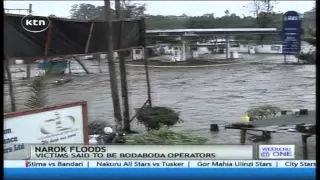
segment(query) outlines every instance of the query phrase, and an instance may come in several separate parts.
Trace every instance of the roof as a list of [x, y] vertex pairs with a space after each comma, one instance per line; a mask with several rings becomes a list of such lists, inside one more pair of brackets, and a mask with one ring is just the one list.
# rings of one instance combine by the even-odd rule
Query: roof
[[152, 36], [206, 36], [214, 35], [235, 34], [278, 34], [282, 31], [277, 30], [277, 28], [217, 28], [215, 29], [168, 29], [148, 30], [146, 31], [147, 35]]
[[[83, 23], [90, 22], [106, 22], [102, 20], [94, 20], [78, 19], [74, 19], [58, 17], [50, 17], [50, 16], [47, 18], [51, 19], [55, 19], [63, 21], [81, 22], [85, 22]], [[125, 18], [121, 20], [114, 19], [116, 20], [112, 20], [112, 22], [125, 21], [138, 21], [142, 19], [140, 18]], [[5, 16], [12, 17], [20, 17], [22, 18], [26, 16], [27, 15], [19, 14], [5, 13]], [[44, 17], [46, 16], [31, 15], [34, 17]]]

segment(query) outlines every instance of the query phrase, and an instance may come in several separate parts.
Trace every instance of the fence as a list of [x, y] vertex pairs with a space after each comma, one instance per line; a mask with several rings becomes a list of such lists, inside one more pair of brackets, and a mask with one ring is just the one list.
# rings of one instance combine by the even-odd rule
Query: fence
[[[51, 23], [49, 27], [46, 31], [38, 33], [32, 33], [25, 30], [21, 25], [22, 15], [5, 14], [4, 21], [4, 39], [5, 53], [7, 57], [12, 58], [18, 57], [23, 58], [43, 57], [76, 54], [87, 54], [97, 52], [106, 52], [108, 46], [106, 36], [107, 31], [106, 26], [106, 22], [100, 21], [92, 21], [76, 20], [57, 18], [49, 18]], [[114, 50], [118, 50], [133, 47], [139, 47], [144, 45], [145, 30], [144, 29], [144, 20], [140, 19], [133, 20], [113, 21], [113, 40]]]

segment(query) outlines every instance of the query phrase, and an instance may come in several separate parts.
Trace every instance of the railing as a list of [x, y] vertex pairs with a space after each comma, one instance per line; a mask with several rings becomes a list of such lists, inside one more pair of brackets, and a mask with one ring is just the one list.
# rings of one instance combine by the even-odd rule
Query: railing
[[[147, 101], [144, 103], [140, 109], [143, 109], [147, 104], [148, 102], [150, 105], [149, 100], [145, 100]], [[138, 115], [136, 112], [135, 115], [131, 118], [129, 122], [131, 123], [136, 117]]]

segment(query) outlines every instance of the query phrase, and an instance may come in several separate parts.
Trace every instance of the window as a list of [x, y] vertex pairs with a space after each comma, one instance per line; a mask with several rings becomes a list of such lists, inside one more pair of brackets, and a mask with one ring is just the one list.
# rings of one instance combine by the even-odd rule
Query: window
[[279, 51], [280, 50], [280, 46], [271, 46], [271, 50], [274, 51]]
[[135, 53], [137, 54], [141, 54], [141, 51], [140, 50], [136, 50]]

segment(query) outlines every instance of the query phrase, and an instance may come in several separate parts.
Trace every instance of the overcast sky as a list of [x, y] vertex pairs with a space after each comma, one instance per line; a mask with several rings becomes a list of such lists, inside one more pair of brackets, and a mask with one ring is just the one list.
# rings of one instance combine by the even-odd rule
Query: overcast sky
[[[250, 9], [242, 7], [245, 6], [250, 5], [251, 1], [229, 1], [227, 0], [221, 1], [170, 1], [166, 0], [158, 1], [131, 1], [137, 3], [142, 3], [146, 4], [147, 9], [146, 13], [156, 15], [181, 15], [183, 14], [195, 16], [204, 14], [209, 13], [214, 13], [217, 18], [224, 15], [225, 10], [229, 10], [230, 13], [235, 13], [238, 15], [251, 15]], [[33, 6], [34, 15], [49, 16], [47, 15], [54, 14], [60, 17], [68, 17], [70, 14], [70, 9], [73, 4], [88, 3], [98, 6], [102, 6], [104, 4], [103, 1], [37, 1], [22, 1], [8, 0], [4, 2], [5, 8], [13, 9], [22, 8], [27, 9], [30, 2]], [[292, 1], [280, 0], [275, 7], [275, 11], [282, 12], [293, 10], [302, 13], [310, 10], [314, 5], [314, 1], [307, 0], [303, 1]], [[18, 13], [18, 11], [10, 11], [10, 13]], [[27, 13], [22, 11], [18, 14], [25, 14]]]

